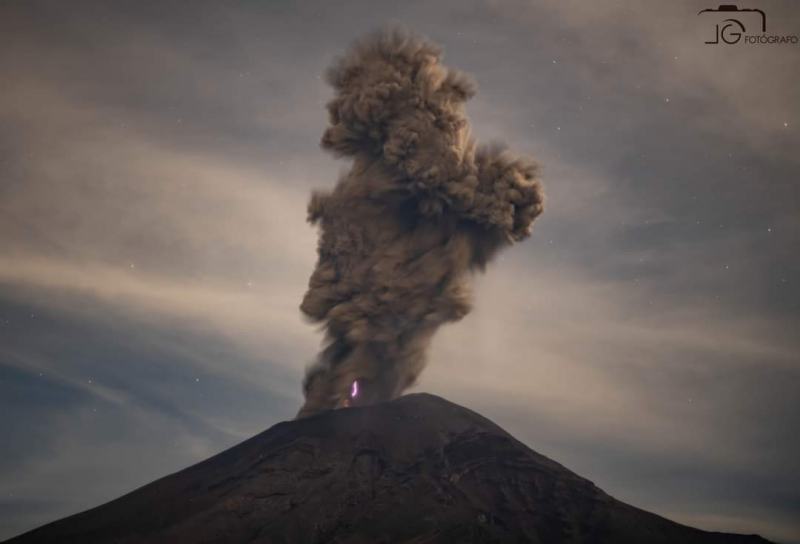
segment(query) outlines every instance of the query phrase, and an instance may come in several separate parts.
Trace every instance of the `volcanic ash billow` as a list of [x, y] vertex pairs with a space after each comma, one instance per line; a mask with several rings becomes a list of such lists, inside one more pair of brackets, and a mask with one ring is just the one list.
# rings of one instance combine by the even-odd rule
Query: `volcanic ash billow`
[[475, 93], [471, 79], [442, 65], [440, 48], [398, 29], [377, 33], [359, 42], [327, 71], [327, 80], [335, 90], [335, 96], [327, 105], [330, 121], [320, 145], [336, 155], [352, 157], [353, 165], [330, 192], [314, 192], [308, 207], [309, 221], [320, 226], [319, 258], [300, 309], [310, 320], [324, 324], [326, 345], [304, 379], [305, 402], [297, 417], [302, 417], [349, 403], [370, 403], [395, 398], [414, 383], [425, 364], [425, 351], [439, 325], [462, 318], [470, 311], [470, 272], [483, 268], [499, 248], [528, 237], [533, 220], [543, 211], [543, 196], [534, 161], [514, 156], [498, 145], [476, 147], [462, 105]]

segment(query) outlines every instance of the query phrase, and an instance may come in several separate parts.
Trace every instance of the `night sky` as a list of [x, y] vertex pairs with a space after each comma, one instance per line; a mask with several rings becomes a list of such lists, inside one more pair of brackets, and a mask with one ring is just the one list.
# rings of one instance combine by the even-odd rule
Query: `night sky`
[[[331, 91], [323, 81], [324, 70], [354, 39], [387, 23], [400, 23], [444, 46], [446, 64], [473, 74], [480, 91], [466, 107], [479, 141], [499, 139], [540, 160], [548, 204], [530, 239], [504, 253], [476, 283], [475, 311], [438, 334], [417, 390], [435, 393], [486, 415], [536, 450], [565, 465], [623, 501], [704, 529], [753, 533], [788, 543], [800, 538], [800, 45], [707, 45], [715, 24], [696, 13], [719, 2], [542, 2], [464, 0], [384, 2], [111, 2], [3, 0], [0, 4], [0, 539], [98, 504], [218, 452], [295, 414], [302, 400], [300, 379], [319, 348], [320, 332], [302, 319], [298, 308], [316, 259], [316, 231], [304, 222], [310, 190], [331, 187], [346, 165], [318, 149]], [[768, 34], [800, 34], [798, 3], [752, 2], [766, 13]]]

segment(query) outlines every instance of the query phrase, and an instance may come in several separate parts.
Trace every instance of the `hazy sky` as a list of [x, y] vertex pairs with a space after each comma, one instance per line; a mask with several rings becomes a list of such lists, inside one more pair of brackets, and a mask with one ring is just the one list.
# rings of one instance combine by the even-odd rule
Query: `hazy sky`
[[[541, 161], [548, 204], [530, 239], [506, 252], [476, 284], [475, 310], [465, 320], [440, 330], [419, 387], [481, 412], [539, 451], [589, 479], [623, 501], [705, 529], [755, 533], [784, 542], [800, 542], [800, 67], [799, 45], [705, 45], [715, 27], [696, 13], [719, 2], [539, 2], [470, 0], [382, 2], [112, 2], [0, 1], [0, 539], [100, 503], [220, 451], [294, 414], [301, 403], [300, 378], [319, 347], [320, 333], [302, 321], [298, 307], [315, 261], [316, 233], [305, 222], [305, 205], [312, 187], [331, 187], [346, 163], [330, 158], [317, 145], [326, 123], [324, 69], [355, 38], [385, 23], [398, 22], [444, 46], [446, 64], [474, 74], [480, 91], [467, 107], [479, 140], [501, 139]], [[759, 2], [770, 34], [800, 34], [800, 7], [795, 3]]]

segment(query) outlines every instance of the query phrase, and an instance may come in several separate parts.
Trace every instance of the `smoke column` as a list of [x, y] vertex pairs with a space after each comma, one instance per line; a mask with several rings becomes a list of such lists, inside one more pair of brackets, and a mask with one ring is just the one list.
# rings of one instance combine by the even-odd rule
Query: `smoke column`
[[395, 398], [414, 383], [425, 364], [425, 351], [440, 324], [461, 319], [470, 311], [470, 273], [482, 269], [499, 249], [529, 236], [532, 222], [543, 211], [543, 196], [534, 161], [514, 156], [500, 146], [476, 146], [462, 106], [476, 91], [469, 77], [442, 66], [440, 48], [397, 28], [372, 35], [358, 42], [326, 72], [326, 77], [336, 94], [327, 105], [330, 125], [322, 137], [321, 146], [339, 157], [352, 157], [352, 169], [341, 177], [332, 192], [314, 192], [308, 207], [308, 220], [320, 228], [318, 261], [300, 308], [310, 320], [324, 324], [326, 345], [304, 378], [305, 403], [297, 415], [303, 417], [341, 405], [355, 388], [359, 396], [351, 402], [366, 404]]

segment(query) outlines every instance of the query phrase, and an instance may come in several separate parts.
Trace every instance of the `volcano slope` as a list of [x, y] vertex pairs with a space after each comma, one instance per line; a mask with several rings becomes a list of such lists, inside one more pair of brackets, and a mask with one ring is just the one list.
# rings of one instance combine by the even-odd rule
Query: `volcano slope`
[[587, 480], [528, 448], [489, 420], [469, 410], [430, 394], [413, 394], [379, 405], [330, 411], [310, 418], [282, 423], [214, 457], [152, 483], [99, 507], [49, 524], [8, 541], [15, 543], [350, 543], [449, 543], [456, 542], [603, 543], [766, 543], [761, 537], [707, 532], [684, 526], [615, 500]]

